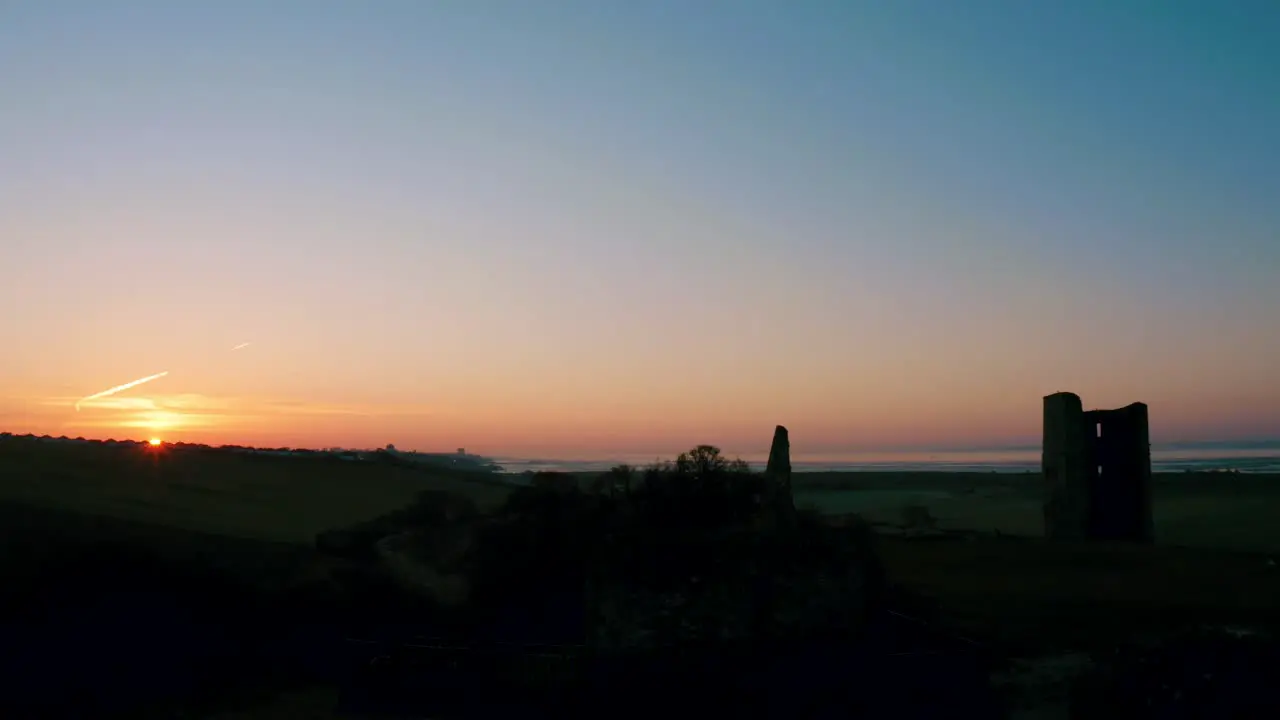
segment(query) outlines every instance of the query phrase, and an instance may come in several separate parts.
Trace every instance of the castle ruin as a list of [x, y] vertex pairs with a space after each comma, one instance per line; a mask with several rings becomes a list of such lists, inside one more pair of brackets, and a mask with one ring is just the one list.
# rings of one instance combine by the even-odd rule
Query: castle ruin
[[1134, 403], [1120, 409], [1084, 411], [1080, 397], [1067, 391], [1044, 397], [1042, 470], [1047, 492], [1044, 508], [1045, 535], [1051, 539], [1150, 542], [1154, 539], [1151, 503], [1151, 469], [1147, 405]]

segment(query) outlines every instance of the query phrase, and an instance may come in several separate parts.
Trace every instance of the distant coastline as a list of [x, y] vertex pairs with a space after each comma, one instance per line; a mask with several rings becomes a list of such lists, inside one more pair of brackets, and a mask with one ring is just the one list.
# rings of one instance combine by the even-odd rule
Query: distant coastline
[[[802, 456], [792, 459], [793, 472], [982, 472], [1015, 473], [1038, 472], [1040, 468], [1040, 448], [1018, 449], [892, 453], [863, 453], [840, 457], [827, 456], [820, 460], [807, 460]], [[1180, 443], [1152, 447], [1153, 472], [1207, 472], [1280, 473], [1280, 442], [1251, 442], [1238, 444], [1218, 443]], [[660, 458], [635, 457], [606, 460], [562, 460], [497, 456], [491, 460], [507, 474], [517, 474], [530, 471], [567, 472], [584, 472], [603, 471], [623, 462], [642, 467]], [[753, 466], [763, 470], [764, 458], [746, 457]]]
[[[659, 461], [672, 459], [675, 455], [638, 455], [592, 460], [551, 459], [470, 453], [460, 448], [454, 452], [429, 452], [399, 451], [392, 444], [376, 450], [332, 448], [320, 449], [190, 445], [178, 443], [163, 445], [175, 448], [185, 447], [274, 456], [323, 457], [352, 462], [394, 462], [508, 476], [534, 472], [560, 472], [581, 473], [602, 472], [623, 463], [641, 468]], [[848, 472], [886, 472], [1019, 473], [1040, 471], [1040, 448], [1025, 447], [970, 450], [930, 450], [866, 452], [814, 455], [796, 454], [791, 462], [794, 473]], [[1236, 443], [1212, 442], [1159, 444], [1152, 447], [1152, 470], [1159, 473], [1197, 472], [1233, 472], [1255, 474], [1280, 474], [1280, 441], [1250, 441]], [[88, 440], [80, 438], [22, 435], [0, 432], [0, 439], [77, 444], [88, 443], [147, 446], [146, 442], [135, 440]], [[764, 470], [765, 457], [743, 455], [753, 469]], [[731, 450], [725, 454], [740, 457]]]

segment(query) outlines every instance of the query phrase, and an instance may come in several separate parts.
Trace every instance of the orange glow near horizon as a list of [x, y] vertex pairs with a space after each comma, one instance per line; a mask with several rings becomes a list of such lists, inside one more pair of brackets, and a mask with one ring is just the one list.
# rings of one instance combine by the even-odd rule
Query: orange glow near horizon
[[[677, 414], [667, 414], [666, 407], [680, 404], [679, 392], [654, 389], [645, 402], [637, 389], [612, 395], [628, 402], [594, 403], [592, 397], [571, 394], [571, 385], [556, 387], [564, 393], [509, 392], [505, 398], [476, 394], [471, 405], [445, 395], [433, 410], [428, 404], [308, 402], [296, 399], [189, 393], [130, 395], [124, 393], [86, 403], [76, 412], [72, 395], [44, 397], [0, 406], [5, 431], [98, 439], [144, 437], [153, 447], [172, 442], [267, 447], [381, 447], [390, 442], [405, 450], [440, 451], [464, 446], [481, 455], [593, 460], [620, 457], [667, 457], [702, 441], [717, 445], [730, 454], [752, 458], [766, 453], [774, 424], [788, 425], [797, 457], [830, 458], [915, 448], [985, 448], [1007, 443], [1038, 444], [1041, 394], [1033, 388], [1021, 398], [995, 392], [979, 413], [960, 402], [938, 402], [929, 412], [921, 392], [900, 386], [899, 410], [871, 413], [869, 409], [892, 407], [892, 395], [867, 391], [865, 404], [835, 397], [847, 412], [826, 407], [814, 398], [775, 398], [711, 386], [707, 395], [720, 401], [690, 405]], [[1152, 405], [1153, 437], [1158, 439], [1196, 439], [1196, 426], [1183, 418], [1238, 432], [1267, 417], [1240, 417], [1238, 408], [1223, 408], [1213, 413], [1205, 404], [1179, 403], [1173, 398]], [[1090, 407], [1121, 406], [1133, 397], [1117, 394], [1094, 403], [1089, 393], [1080, 393]]]

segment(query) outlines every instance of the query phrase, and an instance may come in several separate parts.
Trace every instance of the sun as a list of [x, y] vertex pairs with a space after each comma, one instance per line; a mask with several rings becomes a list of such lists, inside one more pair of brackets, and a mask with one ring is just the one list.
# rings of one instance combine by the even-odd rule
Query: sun
[[149, 445], [153, 447], [157, 447], [161, 445], [163, 441], [159, 438], [153, 437], [148, 440]]

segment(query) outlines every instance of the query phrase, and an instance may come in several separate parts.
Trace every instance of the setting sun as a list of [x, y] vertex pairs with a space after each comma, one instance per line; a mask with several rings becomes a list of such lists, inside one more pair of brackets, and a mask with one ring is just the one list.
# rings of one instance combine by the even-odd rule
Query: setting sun
[[149, 439], [149, 445], [155, 447], [162, 445], [162, 440], [154, 437]]

